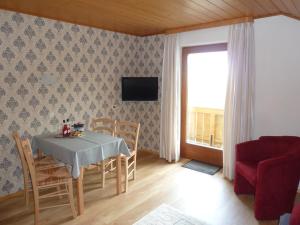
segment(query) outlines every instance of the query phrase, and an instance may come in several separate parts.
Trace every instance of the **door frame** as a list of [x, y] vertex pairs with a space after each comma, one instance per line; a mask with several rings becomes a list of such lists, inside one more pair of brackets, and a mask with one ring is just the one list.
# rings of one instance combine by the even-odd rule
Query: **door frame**
[[210, 147], [208, 147], [186, 143], [186, 131], [187, 99], [187, 56], [192, 53], [211, 52], [222, 51], [227, 50], [227, 43], [221, 43], [217, 44], [213, 44], [187, 47], [182, 48], [182, 65], [181, 100], [181, 137], [180, 146], [181, 156], [185, 158], [193, 159], [219, 166], [223, 166], [223, 151]]

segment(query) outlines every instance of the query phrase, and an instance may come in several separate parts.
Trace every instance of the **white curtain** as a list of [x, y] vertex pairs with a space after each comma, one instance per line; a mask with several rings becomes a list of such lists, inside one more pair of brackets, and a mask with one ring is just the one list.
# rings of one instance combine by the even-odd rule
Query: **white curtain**
[[254, 54], [254, 30], [252, 22], [247, 22], [245, 23], [231, 25], [229, 32], [228, 51], [229, 73], [226, 98], [224, 121], [224, 143], [223, 166], [223, 172], [225, 177], [231, 180], [234, 178], [235, 150], [235, 144], [246, 141], [251, 139], [252, 126], [253, 122], [254, 80], [255, 75]]
[[180, 59], [181, 50], [179, 46], [179, 34], [172, 34], [165, 37], [164, 48], [163, 62], [162, 73], [162, 86], [161, 109], [160, 134], [160, 157], [164, 158], [170, 162], [179, 160], [180, 150], [180, 98], [181, 94], [180, 92], [181, 88], [180, 69], [181, 60]]

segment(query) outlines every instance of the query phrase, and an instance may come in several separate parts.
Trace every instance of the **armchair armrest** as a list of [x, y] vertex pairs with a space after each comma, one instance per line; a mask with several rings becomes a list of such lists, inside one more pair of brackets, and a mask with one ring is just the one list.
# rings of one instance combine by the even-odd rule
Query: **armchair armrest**
[[284, 173], [285, 172], [294, 172], [291, 174], [299, 174], [296, 176], [300, 176], [300, 153], [288, 153], [282, 156], [265, 160], [261, 161], [258, 165], [258, 179], [260, 175], [269, 175], [272, 173], [277, 172], [276, 175], [279, 175]]
[[286, 154], [286, 155], [262, 161], [258, 164], [257, 175], [256, 189], [255, 196], [255, 214], [257, 218], [261, 218], [268, 219], [276, 218], [277, 216], [291, 211], [293, 207], [294, 200], [296, 195], [298, 186], [300, 174], [300, 153], [292, 154]]
[[262, 161], [258, 164], [257, 177], [257, 186], [263, 187], [264, 191], [270, 192], [271, 191], [275, 193], [280, 197], [278, 193], [282, 193], [282, 195], [286, 195], [288, 193], [296, 193], [298, 186], [300, 175], [300, 157], [299, 153], [297, 154], [288, 154], [275, 158], [269, 159]]

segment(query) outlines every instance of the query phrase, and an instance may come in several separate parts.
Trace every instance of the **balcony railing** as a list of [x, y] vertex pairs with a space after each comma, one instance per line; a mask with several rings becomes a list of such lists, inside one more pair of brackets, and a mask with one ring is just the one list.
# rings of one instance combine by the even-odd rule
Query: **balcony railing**
[[219, 109], [201, 108], [197, 107], [193, 107], [188, 109], [187, 126], [187, 142], [194, 144], [203, 145], [221, 149], [223, 148], [223, 138], [224, 116], [224, 111]]

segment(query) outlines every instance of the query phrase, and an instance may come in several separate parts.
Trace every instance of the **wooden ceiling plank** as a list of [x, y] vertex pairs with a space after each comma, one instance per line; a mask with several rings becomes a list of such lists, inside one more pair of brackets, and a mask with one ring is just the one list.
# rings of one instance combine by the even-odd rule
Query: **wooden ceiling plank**
[[285, 3], [284, 5], [281, 0], [271, 0], [281, 12], [288, 13], [289, 13], [289, 12], [286, 6], [285, 7]]
[[193, 2], [189, 0], [173, 0], [174, 3], [175, 1], [177, 5], [183, 6], [187, 8], [192, 11], [193, 11], [193, 13], [199, 16], [200, 16], [202, 21], [209, 22], [216, 19], [217, 17], [217, 15], [212, 13], [208, 11], [207, 11], [198, 5], [197, 5]]
[[225, 12], [229, 14], [233, 17], [241, 17], [244, 15], [240, 12], [242, 11], [237, 10], [236, 8], [231, 6], [231, 5], [226, 2], [222, 0], [210, 0], [208, 1], [215, 5], [221, 9]]
[[[179, 6], [178, 9], [179, 10], [177, 15], [181, 14], [182, 13], [181, 10], [183, 8], [187, 8], [193, 12], [193, 15], [201, 16], [203, 18], [208, 22], [217, 19], [215, 18], [220, 18], [219, 15], [213, 12], [209, 11], [190, 0], [164, 0], [169, 2], [167, 6], [168, 7], [172, 4]], [[204, 22], [204, 20], [202, 19], [197, 22]], [[149, 0], [144, 0], [147, 1]]]
[[[77, 21], [77, 18], [74, 18], [72, 13], [69, 13], [69, 8], [65, 3], [69, 1], [63, 1], [58, 4], [59, 1], [51, 1], [50, 4], [43, 4], [43, 2], [38, 0], [36, 1], [33, 0], [28, 2], [24, 1], [18, 1], [10, 0], [12, 1], [7, 0], [9, 1], [0, 1], [0, 8], [7, 10], [14, 11], [31, 15], [33, 16], [42, 17], [55, 20], [68, 22], [69, 23], [75, 23], [86, 26], [93, 26], [95, 25], [86, 21], [87, 20], [81, 21]], [[61, 16], [63, 15], [65, 16], [62, 20]], [[55, 14], [53, 13], [51, 12], [55, 12]], [[101, 28], [103, 27], [99, 27], [97, 28]]]
[[[124, 3], [124, 1], [115, 1], [115, 2], [120, 4], [121, 5], [123, 4], [127, 7], [128, 10], [133, 9], [138, 10], [142, 13], [147, 14], [146, 17], [147, 18], [154, 16], [158, 18], [158, 23], [162, 23], [163, 21], [161, 20], [167, 20], [163, 22], [166, 23], [171, 20], [172, 21], [183, 24], [187, 23], [187, 21], [199, 21], [199, 19], [202, 19], [200, 15], [191, 15], [187, 12], [184, 14], [182, 12], [178, 7], [174, 7], [174, 3], [171, 8], [170, 4], [161, 4], [159, 9], [158, 11], [157, 6], [153, 5], [151, 1], [144, 1], [140, 0], [137, 4], [131, 5], [129, 4], [125, 4]], [[181, 17], [178, 17], [178, 13], [180, 13], [184, 15]]]
[[271, 1], [273, 0], [255, 0], [255, 2], [259, 5], [265, 10], [269, 13], [268, 14], [280, 13], [280, 11], [278, 7]]
[[247, 15], [248, 16], [252, 14], [251, 8], [250, 10], [249, 7], [248, 7], [243, 3], [238, 0], [224, 0], [224, 2], [225, 2], [238, 10], [244, 15]]
[[251, 11], [253, 16], [255, 17], [257, 16], [261, 16], [267, 14], [268, 14], [268, 12], [253, 0], [249, 1], [250, 0], [238, 0], [247, 6]]
[[[166, 14], [166, 12], [167, 12], [175, 18], [177, 20], [181, 18], [177, 16], [179, 15], [184, 16], [189, 16], [195, 19], [196, 17], [198, 21], [210, 21], [205, 16], [198, 12], [193, 8], [186, 4], [186, 1], [182, 0], [165, 0], [161, 1], [155, 0], [151, 1], [147, 0], [140, 0], [136, 2], [134, 2], [135, 4], [130, 6], [133, 7], [140, 6], [140, 8], [148, 9], [152, 9], [152, 12], [156, 12], [162, 15]], [[119, 2], [123, 0], [115, 0]]]
[[[101, 28], [100, 26], [101, 29], [130, 34], [134, 34], [136, 35], [140, 29], [145, 26], [143, 26], [135, 23], [128, 24], [130, 23], [126, 21], [122, 21], [122, 23], [119, 23], [109, 15], [106, 13], [102, 13], [101, 20], [102, 18]], [[90, 24], [90, 26], [96, 26], [97, 24], [97, 20], [95, 16], [94, 18], [94, 12], [91, 11], [93, 10], [86, 10], [86, 8], [80, 4], [76, 3], [74, 3], [73, 7], [68, 9], [67, 13], [74, 14], [78, 14], [78, 8], [81, 8], [80, 15], [85, 17], [84, 24]], [[73, 23], [81, 23], [78, 21], [84, 21], [79, 18], [73, 17], [72, 16]], [[147, 30], [143, 30], [146, 32], [153, 32], [153, 29], [149, 28], [149, 24]], [[156, 32], [160, 29], [156, 28]]]
[[160, 10], [158, 10], [157, 2], [156, 4], [155, 1], [147, 1], [140, 0], [142, 1], [139, 1], [140, 8], [152, 9], [152, 12], [156, 12], [163, 16], [167, 10], [169, 13], [170, 17], [173, 17], [173, 19], [178, 21], [179, 18], [178, 15], [182, 15], [189, 16], [189, 18], [185, 18], [182, 23], [187, 23], [187, 21], [190, 18], [196, 19], [198, 21], [207, 21], [207, 19], [202, 15], [196, 12], [184, 4], [178, 4], [178, 2], [174, 0], [169, 1], [165, 0], [163, 4], [159, 4]]
[[[145, 2], [141, 1], [139, 1], [139, 3], [144, 5], [145, 7]], [[148, 9], [151, 8], [151, 5], [149, 8], [149, 6], [148, 4], [146, 8]], [[170, 9], [169, 5], [167, 5], [165, 6], [169, 8], [167, 9]], [[168, 26], [168, 28], [172, 28], [172, 26]], [[177, 17], [176, 16], [176, 21], [178, 21]], [[172, 16], [174, 16], [174, 13], [172, 13]], [[172, 12], [175, 10], [171, 9]], [[190, 18], [188, 21], [191, 22]], [[165, 18], [168, 19], [169, 21], [169, 18]], [[128, 6], [131, 7], [131, 5]], [[199, 22], [198, 19], [197, 22]], [[136, 5], [138, 5], [137, 3]], [[175, 20], [175, 17], [174, 18]]]
[[[120, 32], [129, 34], [140, 35], [143, 33], [152, 33], [157, 32], [161, 33], [163, 29], [160, 24], [157, 24], [157, 22], [149, 23], [143, 22], [139, 20], [132, 21], [127, 18], [113, 16], [113, 14], [109, 10], [105, 9], [104, 11], [100, 5], [100, 9], [97, 5], [92, 7], [84, 2], [78, 1], [73, 1], [72, 4], [65, 8], [65, 16], [72, 15], [69, 19], [74, 19], [70, 22], [80, 23], [81, 17], [85, 18], [84, 24], [90, 25], [98, 27], [98, 16], [100, 10], [101, 12], [101, 23], [100, 28], [112, 31]], [[80, 17], [75, 16], [80, 14]], [[120, 11], [119, 12], [121, 15]]]
[[128, 6], [125, 4], [117, 4], [114, 2], [109, 3], [111, 4], [103, 4], [99, 5], [97, 1], [89, 1], [87, 4], [85, 0], [78, 0], [73, 2], [79, 2], [84, 8], [85, 4], [87, 6], [87, 10], [98, 10], [98, 15], [100, 11], [102, 15], [104, 13], [105, 13], [109, 15], [113, 18], [115, 18], [121, 22], [121, 23], [127, 21], [127, 19], [134, 23], [146, 24], [148, 23], [154, 25], [160, 25], [162, 21], [166, 20], [168, 22], [170, 21], [169, 18], [162, 18], [158, 16], [154, 15], [150, 16], [144, 11], [142, 11], [134, 9], [128, 10]]
[[[190, 7], [195, 9], [197, 11], [205, 16], [206, 16], [210, 19], [209, 20], [213, 19], [211, 20], [219, 20], [223, 18], [223, 17], [216, 13], [215, 11], [208, 9], [202, 5], [192, 0], [183, 0], [183, 1], [187, 3], [186, 4], [190, 5]], [[177, 0], [180, 1], [181, 1], [181, 0]]]
[[214, 12], [211, 11], [204, 8], [200, 5], [199, 5], [194, 2], [190, 0], [175, 0], [178, 2], [183, 2], [189, 7], [194, 10], [198, 13], [202, 15], [207, 18], [208, 21], [210, 21], [222, 19], [222, 17]]
[[201, 29], [204, 29], [213, 27], [226, 26], [239, 23], [246, 22], [252, 22], [254, 18], [250, 17], [241, 17], [243, 18], [238, 18], [230, 19], [219, 21], [215, 21], [210, 23], [198, 24], [190, 26], [182, 27], [165, 31], [166, 34], [168, 34], [184, 32]]
[[193, 16], [194, 17], [198, 19], [198, 21], [206, 22], [210, 19], [198, 11], [191, 7], [187, 4], [186, 5], [186, 1], [180, 0], [170, 0], [173, 1], [169, 3], [167, 7], [169, 8], [170, 7], [169, 5], [173, 4], [174, 9], [175, 7], [174, 14], [181, 13], [186, 13]]
[[296, 6], [292, 0], [286, 0], [282, 1], [282, 2], [286, 7], [287, 8], [289, 13], [296, 16], [299, 15], [299, 12]]
[[[119, 7], [117, 12], [107, 7], [103, 9], [102, 6], [94, 5], [91, 6], [92, 3], [88, 4], [85, 3], [80, 1], [77, 1], [72, 3], [72, 7], [68, 7], [70, 8], [74, 8], [74, 12], [72, 13], [78, 13], [78, 11], [81, 13], [85, 12], [86, 13], [86, 17], [90, 17], [91, 19], [96, 18], [98, 18], [96, 16], [101, 10], [102, 23], [105, 28], [111, 30], [110, 26], [114, 27], [113, 28], [113, 29], [117, 29], [117, 27], [124, 27], [121, 29], [117, 31], [120, 32], [125, 32], [126, 34], [126, 30], [133, 30], [134, 34], [136, 29], [137, 30], [144, 28], [142, 27], [148, 27], [148, 29], [143, 29], [146, 30], [150, 30], [147, 32], [153, 33], [154, 31], [152, 30], [161, 30], [162, 28], [160, 22], [159, 24], [157, 19], [153, 21], [153, 19], [146, 21], [144, 21], [140, 19], [133, 20], [133, 18], [127, 17], [122, 8], [123, 7]], [[117, 13], [118, 13], [119, 17], [113, 16]]]
[[251, 16], [258, 18], [274, 15], [283, 14], [295, 18], [300, 18], [300, 0], [112, 0], [110, 1], [104, 0], [15, 0], [0, 0], [0, 8], [21, 12], [37, 16], [90, 26], [113, 31], [142, 36], [161, 33], [167, 30], [177, 30], [203, 28], [217, 26], [239, 20], [246, 16]]
[[231, 19], [232, 17], [231, 15], [225, 12], [221, 9], [207, 0], [206, 1], [200, 0], [190, 0], [201, 6], [205, 9], [209, 11], [213, 12], [217, 14], [223, 19]]
[[[33, 11], [37, 11], [37, 12], [45, 6], [42, 1], [37, 0], [25, 1], [7, 0], [1, 0], [0, 2], [0, 6], [3, 8], [11, 8], [17, 10], [15, 11], [19, 11], [23, 9], [32, 9]], [[54, 1], [50, 1], [48, 5], [47, 3], [47, 8], [50, 10], [59, 8], [60, 7], [66, 5], [64, 4], [70, 0], [63, 0], [60, 2]]]
[[[292, 0], [299, 13], [300, 14], [300, 0]], [[299, 16], [300, 16], [300, 15], [299, 15]]]

